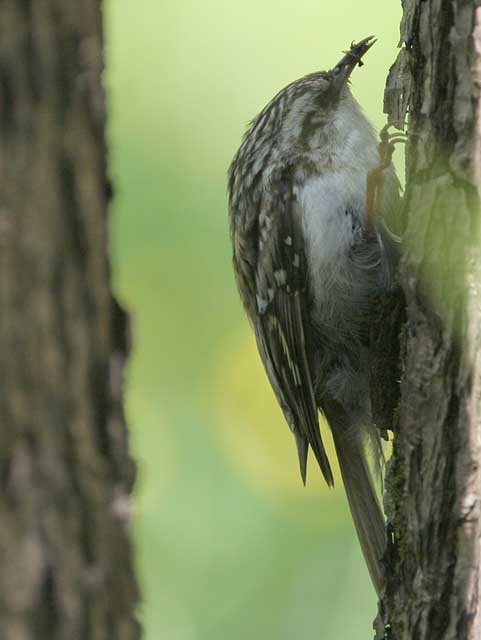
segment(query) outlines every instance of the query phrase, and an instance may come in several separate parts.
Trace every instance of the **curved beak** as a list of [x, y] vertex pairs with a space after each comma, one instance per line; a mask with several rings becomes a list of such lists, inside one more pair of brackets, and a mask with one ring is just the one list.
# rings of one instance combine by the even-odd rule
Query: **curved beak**
[[374, 36], [370, 36], [357, 43], [352, 43], [350, 48], [336, 66], [328, 72], [334, 77], [334, 85], [340, 90], [347, 82], [353, 70], [356, 65], [362, 66], [362, 59], [366, 52], [375, 44], [376, 40]]

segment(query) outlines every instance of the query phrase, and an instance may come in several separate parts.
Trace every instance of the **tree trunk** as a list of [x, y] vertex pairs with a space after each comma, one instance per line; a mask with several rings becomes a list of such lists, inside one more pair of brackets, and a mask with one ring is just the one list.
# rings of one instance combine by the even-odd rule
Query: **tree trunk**
[[0, 355], [1, 392], [0, 397], [0, 639], [5, 640], [133, 640], [140, 635], [134, 612], [138, 597], [128, 531], [129, 499], [135, 468], [128, 454], [122, 399], [122, 371], [127, 352], [127, 319], [112, 296], [107, 251], [107, 207], [110, 189], [106, 175], [105, 120], [104, 93], [101, 85], [102, 61], [101, 3], [97, 0], [1, 0], [0, 7], [0, 306], [1, 310]]
[[386, 560], [387, 582], [385, 606], [391, 630], [385, 636], [399, 640], [459, 640], [481, 638], [480, 573], [481, 511], [481, 261], [480, 222], [481, 152], [481, 10], [473, 0], [403, 0], [404, 14], [401, 26], [402, 49], [388, 79], [385, 105], [391, 121], [400, 126], [408, 109], [409, 118], [403, 219], [405, 223], [400, 279], [407, 303], [407, 320], [402, 331], [401, 346], [404, 364], [394, 441], [394, 451], [388, 470], [386, 504], [392, 535]]

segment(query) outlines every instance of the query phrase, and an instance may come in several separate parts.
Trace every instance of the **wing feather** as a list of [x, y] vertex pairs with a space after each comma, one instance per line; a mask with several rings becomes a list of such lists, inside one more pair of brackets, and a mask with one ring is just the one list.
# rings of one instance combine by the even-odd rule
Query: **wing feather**
[[320, 432], [317, 407], [314, 391], [314, 383], [309, 360], [307, 335], [309, 328], [308, 272], [303, 247], [302, 226], [299, 209], [290, 179], [284, 177], [270, 184], [269, 194], [264, 194], [261, 202], [257, 228], [246, 234], [246, 227], [240, 233], [234, 228], [234, 257], [239, 285], [245, 306], [253, 323], [259, 351], [271, 384], [288, 423], [295, 436], [299, 457], [302, 478], [305, 483], [308, 444], [312, 449], [328, 485], [333, 485], [332, 473]]

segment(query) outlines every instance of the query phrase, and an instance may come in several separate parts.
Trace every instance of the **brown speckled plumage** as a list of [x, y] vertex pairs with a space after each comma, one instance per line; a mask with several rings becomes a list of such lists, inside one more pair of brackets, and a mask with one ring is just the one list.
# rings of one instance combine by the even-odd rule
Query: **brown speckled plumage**
[[[378, 443], [378, 436], [372, 427], [369, 402], [368, 343], [371, 296], [392, 286], [395, 253], [380, 229], [369, 230], [365, 223], [366, 183], [368, 171], [380, 163], [373, 129], [360, 110], [347, 85], [350, 72], [373, 43], [371, 37], [353, 46], [333, 71], [315, 73], [290, 84], [276, 96], [253, 121], [229, 169], [229, 201], [234, 269], [242, 300], [254, 329], [258, 348], [273, 390], [296, 440], [302, 477], [306, 481], [307, 454], [310, 446], [329, 486], [334, 480], [319, 428], [318, 409], [324, 413], [331, 428], [347, 494], [360, 540], [374, 584], [380, 592], [382, 585], [380, 560], [385, 544], [384, 523], [365, 459], [364, 445], [367, 437]], [[388, 214], [395, 211], [399, 195], [394, 171], [387, 171], [385, 207]]]

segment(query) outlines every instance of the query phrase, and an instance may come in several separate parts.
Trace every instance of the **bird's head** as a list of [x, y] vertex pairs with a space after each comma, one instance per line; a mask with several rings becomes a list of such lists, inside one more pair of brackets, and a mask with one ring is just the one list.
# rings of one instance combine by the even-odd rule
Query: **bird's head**
[[246, 137], [247, 146], [253, 149], [249, 142], [256, 141], [255, 153], [260, 147], [259, 143], [262, 139], [268, 146], [275, 145], [279, 150], [291, 153], [293, 147], [314, 146], [319, 144], [318, 133], [322, 130], [327, 134], [336, 118], [349, 120], [350, 111], [355, 118], [359, 109], [348, 88], [349, 78], [356, 65], [362, 65], [362, 58], [376, 41], [372, 35], [357, 43], [353, 43], [350, 49], [331, 70], [313, 73], [291, 83], [277, 94], [254, 120]]
[[375, 133], [352, 95], [348, 86], [350, 76], [356, 65], [361, 65], [363, 57], [376, 40], [371, 36], [351, 45], [341, 59], [331, 70], [313, 73], [291, 83], [278, 93], [252, 122], [234, 159], [229, 170], [229, 187], [232, 199], [237, 202], [243, 193], [259, 190], [262, 184], [270, 182], [273, 170], [297, 163], [300, 159], [305, 167], [311, 167], [314, 172], [330, 165], [335, 157], [343, 161], [350, 162], [362, 155], [364, 149], [375, 140]]

